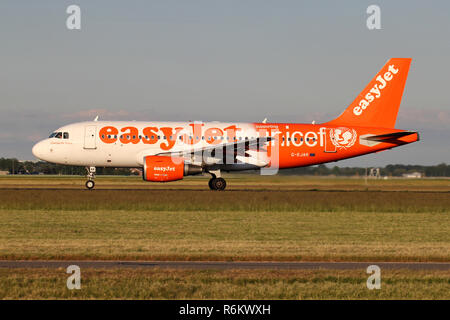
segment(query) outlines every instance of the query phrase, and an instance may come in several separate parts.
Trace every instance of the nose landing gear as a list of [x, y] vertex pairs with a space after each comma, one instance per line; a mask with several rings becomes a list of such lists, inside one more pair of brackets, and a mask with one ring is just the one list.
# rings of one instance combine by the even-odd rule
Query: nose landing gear
[[94, 188], [95, 184], [95, 181], [94, 183], [96, 168], [94, 167], [86, 167], [86, 168], [88, 172], [88, 176], [87, 174], [88, 181], [86, 181], [85, 185], [88, 190], [92, 190]]
[[225, 190], [226, 186], [226, 182], [225, 179], [221, 178], [220, 175], [220, 170], [216, 170], [218, 171], [211, 171], [207, 172], [210, 173], [212, 177], [209, 181], [208, 185], [211, 190], [221, 191]]
[[92, 180], [90, 180], [86, 181], [86, 185], [85, 183], [86, 188], [90, 190], [94, 188], [95, 184], [96, 183]]

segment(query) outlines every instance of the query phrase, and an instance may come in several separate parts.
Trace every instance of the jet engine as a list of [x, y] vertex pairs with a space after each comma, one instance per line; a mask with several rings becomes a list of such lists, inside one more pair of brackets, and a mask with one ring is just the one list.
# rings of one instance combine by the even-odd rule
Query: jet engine
[[144, 156], [143, 178], [145, 181], [160, 182], [166, 182], [179, 180], [183, 179], [184, 176], [189, 175], [201, 174], [203, 170], [201, 166], [194, 165], [190, 164], [186, 164], [183, 158], [179, 157], [161, 156]]

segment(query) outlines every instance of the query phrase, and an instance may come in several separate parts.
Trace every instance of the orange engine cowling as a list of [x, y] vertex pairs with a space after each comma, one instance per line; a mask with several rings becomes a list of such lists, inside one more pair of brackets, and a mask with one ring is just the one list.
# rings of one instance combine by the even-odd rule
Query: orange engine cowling
[[186, 164], [183, 158], [179, 157], [159, 156], [148, 156], [144, 157], [143, 178], [145, 181], [162, 182], [174, 181], [183, 179], [183, 176], [201, 174], [203, 171], [202, 167], [198, 165]]
[[184, 168], [185, 164], [183, 158], [177, 158], [166, 156], [148, 156], [144, 158], [143, 179], [147, 181], [163, 182], [172, 181], [183, 179], [184, 173]]

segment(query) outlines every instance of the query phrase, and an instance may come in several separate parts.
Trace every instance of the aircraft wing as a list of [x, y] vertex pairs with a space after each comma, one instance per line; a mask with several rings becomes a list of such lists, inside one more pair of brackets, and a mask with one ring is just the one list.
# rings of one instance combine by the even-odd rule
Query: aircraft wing
[[267, 153], [265, 146], [271, 141], [275, 139], [274, 137], [262, 137], [251, 139], [226, 143], [203, 147], [190, 146], [188, 145], [179, 150], [173, 150], [166, 152], [162, 152], [154, 154], [156, 156], [191, 157], [196, 155], [202, 157], [202, 161], [206, 159], [209, 164], [214, 164], [220, 162], [225, 158], [230, 160], [230, 157], [243, 163], [251, 164], [262, 167], [268, 164], [268, 161], [261, 161], [260, 157], [257, 153]]

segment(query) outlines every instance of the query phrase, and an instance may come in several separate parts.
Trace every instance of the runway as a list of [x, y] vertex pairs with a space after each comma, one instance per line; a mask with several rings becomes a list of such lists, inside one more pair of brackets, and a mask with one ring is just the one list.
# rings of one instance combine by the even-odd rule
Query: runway
[[219, 262], [185, 261], [41, 261], [34, 261], [22, 260], [18, 261], [10, 260], [0, 260], [0, 268], [66, 268], [71, 265], [76, 265], [82, 268], [92, 268], [96, 269], [109, 268], [153, 268], [176, 269], [215, 270], [242, 269], [274, 269], [278, 270], [282, 269], [287, 270], [316, 270], [320, 269], [329, 270], [352, 270], [359, 269], [364, 270], [370, 265], [376, 265], [383, 269], [390, 269], [396, 270], [400, 269], [419, 270], [450, 270], [450, 262], [351, 262], [231, 262], [227, 261]]

